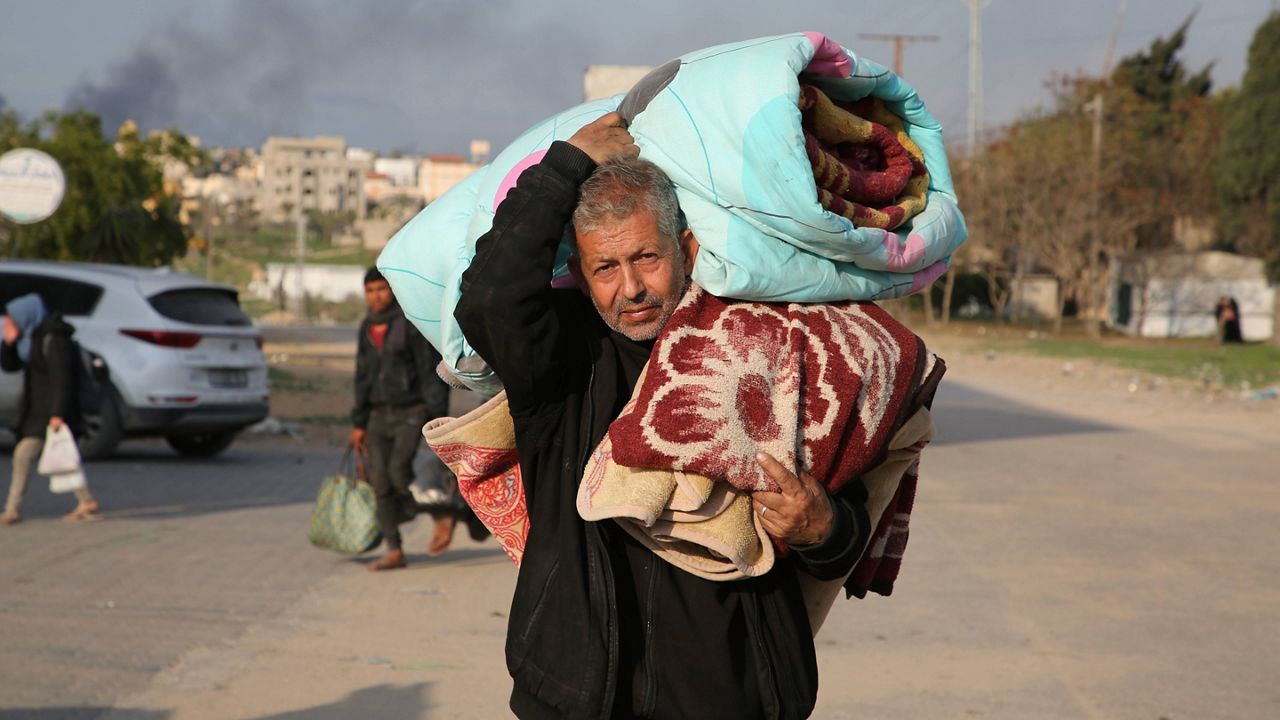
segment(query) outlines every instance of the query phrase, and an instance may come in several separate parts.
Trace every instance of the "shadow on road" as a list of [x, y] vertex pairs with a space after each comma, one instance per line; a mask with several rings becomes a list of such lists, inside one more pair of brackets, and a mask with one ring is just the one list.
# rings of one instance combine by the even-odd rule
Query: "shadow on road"
[[[315, 448], [280, 446], [234, 446], [218, 459], [186, 459], [172, 453], [161, 441], [127, 442], [113, 459], [85, 463], [90, 488], [103, 507], [103, 518], [154, 519], [179, 518], [256, 508], [313, 503], [323, 479], [337, 471], [341, 452]], [[53, 495], [43, 477], [31, 478], [22, 514], [28, 519], [62, 516], [75, 505], [74, 497]], [[11, 457], [0, 456], [0, 487], [7, 487], [11, 471]]]
[[1075, 434], [1120, 431], [1117, 427], [1074, 418], [1012, 401], [1005, 398], [978, 390], [965, 384], [944, 381], [940, 387], [933, 406], [933, 413], [936, 429], [935, 444], [948, 445]]
[[397, 718], [428, 717], [426, 710], [429, 705], [429, 691], [431, 683], [416, 683], [406, 686], [381, 685], [355, 691], [339, 702], [260, 717], [254, 720], [348, 720], [355, 718], [374, 720]]

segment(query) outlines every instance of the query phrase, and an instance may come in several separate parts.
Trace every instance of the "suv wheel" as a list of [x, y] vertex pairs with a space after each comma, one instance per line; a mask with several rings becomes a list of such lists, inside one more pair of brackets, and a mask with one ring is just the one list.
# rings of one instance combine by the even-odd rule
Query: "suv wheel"
[[103, 388], [101, 407], [96, 412], [83, 414], [82, 428], [78, 443], [81, 456], [86, 459], [100, 459], [110, 457], [123, 439], [123, 428], [120, 413], [120, 403], [117, 393], [109, 384]]
[[189, 434], [167, 436], [166, 439], [171, 448], [183, 456], [201, 458], [207, 458], [215, 456], [227, 449], [233, 442], [238, 432], [233, 429], [228, 431], [213, 431]]

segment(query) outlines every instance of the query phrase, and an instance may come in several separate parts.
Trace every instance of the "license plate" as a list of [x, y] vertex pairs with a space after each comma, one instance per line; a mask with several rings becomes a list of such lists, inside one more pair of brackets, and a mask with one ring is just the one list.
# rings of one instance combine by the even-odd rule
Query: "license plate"
[[248, 371], [240, 369], [214, 369], [209, 371], [210, 384], [214, 387], [223, 388], [243, 388], [248, 386]]

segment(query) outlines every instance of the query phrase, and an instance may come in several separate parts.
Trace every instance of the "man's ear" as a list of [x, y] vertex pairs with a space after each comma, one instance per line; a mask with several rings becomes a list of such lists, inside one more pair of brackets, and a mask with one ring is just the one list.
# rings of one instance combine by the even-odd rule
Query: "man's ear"
[[700, 245], [690, 229], [685, 229], [681, 234], [679, 239], [681, 244], [685, 260], [684, 273], [686, 277], [691, 276]]
[[567, 265], [571, 275], [575, 280], [579, 289], [584, 295], [589, 296], [589, 290], [585, 281], [585, 277], [581, 268], [580, 259], [575, 255], [571, 255], [567, 260]]

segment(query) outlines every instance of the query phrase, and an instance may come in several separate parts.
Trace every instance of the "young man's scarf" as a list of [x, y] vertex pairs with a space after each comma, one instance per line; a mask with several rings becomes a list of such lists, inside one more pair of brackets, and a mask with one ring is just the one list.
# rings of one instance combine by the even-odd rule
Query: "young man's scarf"
[[368, 311], [367, 320], [371, 326], [385, 324], [387, 328], [381, 348], [384, 352], [400, 352], [405, 346], [407, 335], [407, 320], [399, 304], [394, 302], [389, 307], [380, 312]]

